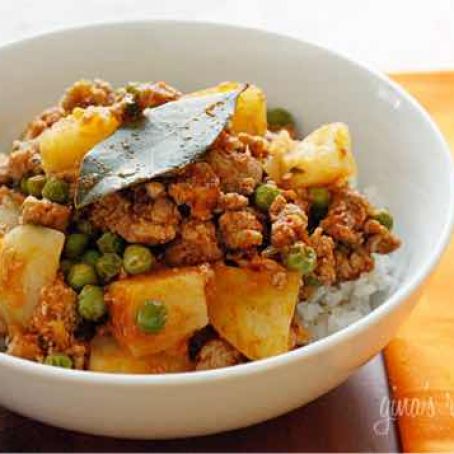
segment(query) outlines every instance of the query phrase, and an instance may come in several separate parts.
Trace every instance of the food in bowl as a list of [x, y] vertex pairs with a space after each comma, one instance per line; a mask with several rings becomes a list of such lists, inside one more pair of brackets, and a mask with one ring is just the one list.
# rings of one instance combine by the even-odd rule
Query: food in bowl
[[226, 367], [274, 356], [302, 346], [355, 320], [370, 308], [370, 297], [389, 283], [388, 264], [381, 257], [399, 248], [401, 240], [392, 232], [393, 217], [386, 209], [376, 207], [352, 185], [357, 171], [348, 127], [340, 122], [324, 125], [300, 140], [291, 114], [282, 108], [267, 110], [265, 93], [256, 86], [231, 81], [186, 95], [165, 83], [131, 83], [114, 91], [108, 82], [80, 80], [68, 89], [58, 105], [35, 117], [2, 164], [0, 196], [0, 311], [3, 321], [6, 353], [49, 365], [105, 372], [144, 373], [182, 372]]

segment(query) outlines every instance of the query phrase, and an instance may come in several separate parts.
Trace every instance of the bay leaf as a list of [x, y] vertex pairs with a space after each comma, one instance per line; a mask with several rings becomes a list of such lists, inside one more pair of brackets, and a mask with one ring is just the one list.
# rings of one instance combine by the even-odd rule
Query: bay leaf
[[141, 120], [123, 126], [109, 137], [95, 146], [84, 158], [81, 165], [79, 181], [75, 197], [75, 207], [80, 208], [86, 206], [107, 195], [182, 167], [200, 157], [212, 144], [225, 127], [234, 113], [237, 97], [248, 85], [242, 85], [235, 90], [198, 97], [185, 97], [145, 111]]

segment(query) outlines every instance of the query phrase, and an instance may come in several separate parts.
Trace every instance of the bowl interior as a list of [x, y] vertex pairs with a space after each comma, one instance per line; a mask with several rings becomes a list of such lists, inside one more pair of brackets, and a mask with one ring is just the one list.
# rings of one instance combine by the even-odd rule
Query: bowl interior
[[442, 140], [420, 108], [391, 84], [361, 67], [327, 51], [302, 42], [262, 32], [213, 25], [164, 22], [114, 25], [72, 30], [59, 34], [53, 34], [9, 46], [0, 50], [0, 128], [0, 150], [8, 151], [11, 143], [32, 117], [46, 107], [54, 104], [67, 86], [79, 78], [103, 78], [117, 85], [133, 80], [165, 80], [184, 91], [210, 86], [225, 80], [250, 81], [262, 87], [267, 93], [269, 106], [283, 106], [295, 114], [302, 132], [306, 133], [326, 122], [343, 121], [350, 126], [359, 167], [359, 186], [375, 186], [385, 203], [395, 215], [397, 231], [404, 240], [404, 245], [398, 256], [400, 278], [403, 285], [430, 261], [441, 238], [445, 238], [452, 211], [453, 187], [451, 163]]

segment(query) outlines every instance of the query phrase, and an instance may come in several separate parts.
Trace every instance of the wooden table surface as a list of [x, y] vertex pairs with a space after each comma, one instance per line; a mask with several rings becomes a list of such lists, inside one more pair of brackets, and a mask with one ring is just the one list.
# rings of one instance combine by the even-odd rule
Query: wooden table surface
[[381, 356], [377, 356], [353, 375], [350, 379], [336, 389], [308, 405], [276, 419], [244, 429], [216, 435], [196, 438], [164, 441], [140, 441], [120, 440], [79, 434], [51, 427], [19, 416], [5, 410], [0, 410], [0, 451], [58, 451], [65, 452], [82, 451], [97, 452], [138, 451], [163, 452], [167, 451], [190, 452], [318, 452], [396, 452], [398, 448], [398, 441], [393, 424], [388, 425], [380, 410], [388, 397], [387, 383]]

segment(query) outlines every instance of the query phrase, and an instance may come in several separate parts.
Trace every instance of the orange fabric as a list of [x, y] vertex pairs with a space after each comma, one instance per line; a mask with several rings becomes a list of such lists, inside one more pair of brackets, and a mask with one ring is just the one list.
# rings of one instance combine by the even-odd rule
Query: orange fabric
[[[385, 356], [393, 395], [392, 410], [397, 417], [403, 448], [407, 452], [430, 452], [437, 451], [454, 452], [454, 260], [454, 239], [448, 249], [433, 276], [427, 285], [419, 303], [409, 318], [385, 350]], [[410, 91], [426, 108], [438, 124], [454, 151], [454, 72], [405, 74], [394, 75], [393, 79]]]

